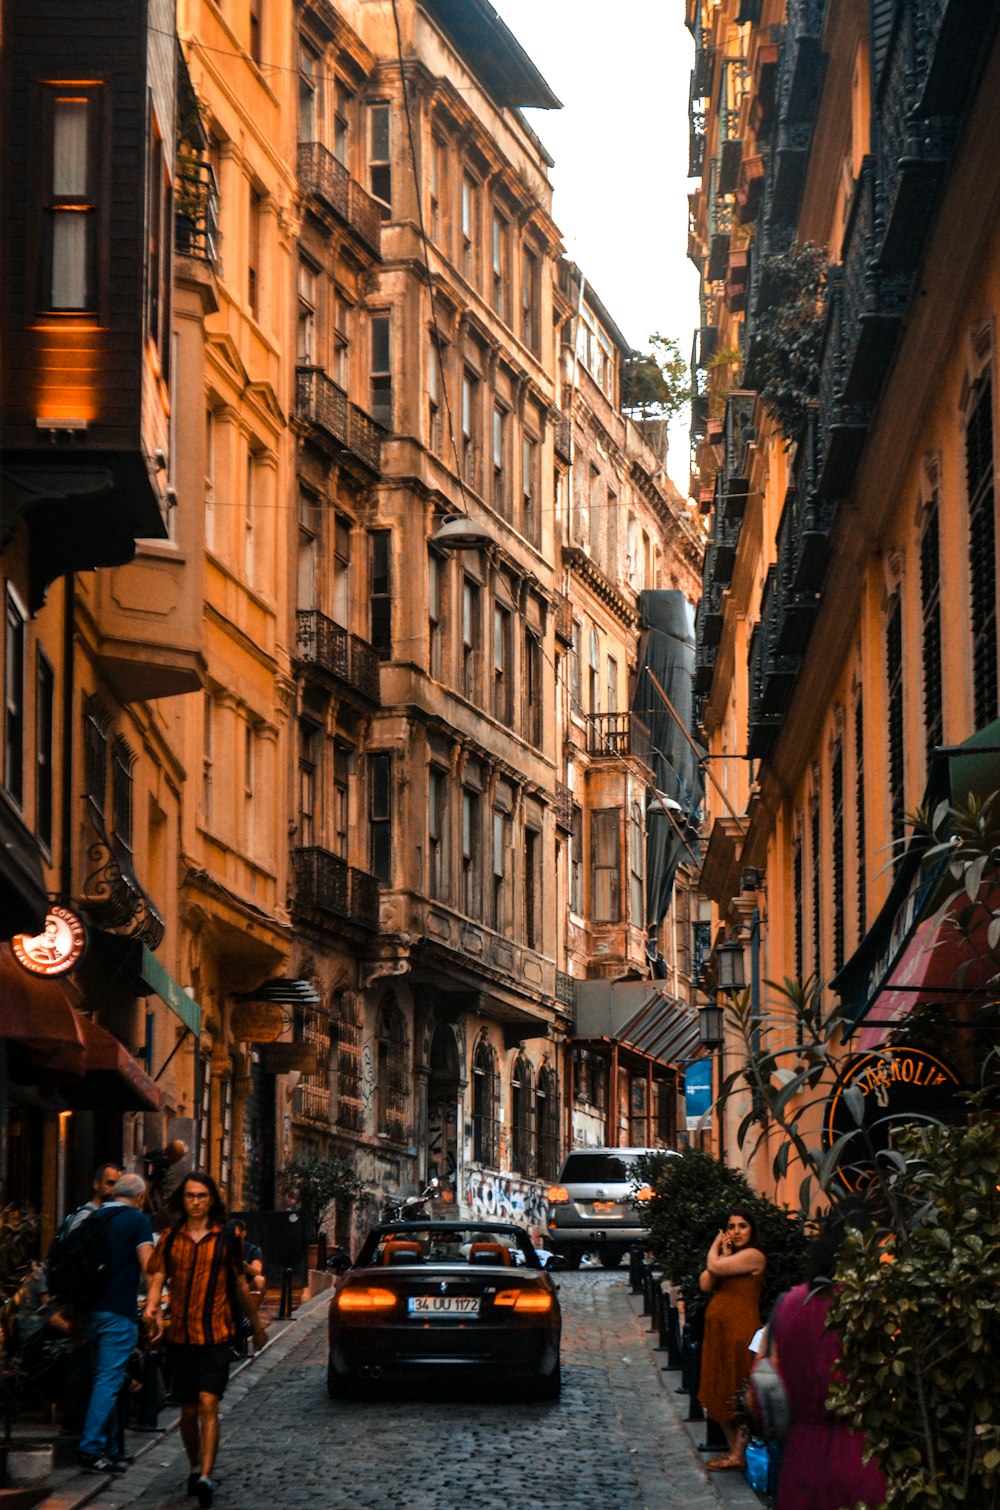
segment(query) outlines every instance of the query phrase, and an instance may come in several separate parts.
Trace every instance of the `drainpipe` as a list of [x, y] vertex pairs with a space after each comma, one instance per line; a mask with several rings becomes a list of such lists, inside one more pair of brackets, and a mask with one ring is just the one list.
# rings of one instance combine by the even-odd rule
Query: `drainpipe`
[[62, 738], [62, 757], [60, 887], [60, 900], [65, 905], [70, 905], [72, 882], [72, 838], [74, 782], [73, 777], [73, 748], [75, 681], [74, 650], [75, 628], [75, 575], [71, 572], [64, 575]]

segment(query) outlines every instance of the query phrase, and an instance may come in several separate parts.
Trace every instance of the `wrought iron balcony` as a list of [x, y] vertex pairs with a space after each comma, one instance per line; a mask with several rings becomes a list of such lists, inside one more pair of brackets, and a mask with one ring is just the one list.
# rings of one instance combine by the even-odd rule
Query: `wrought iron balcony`
[[752, 635], [748, 655], [749, 691], [748, 726], [748, 752], [756, 759], [768, 755], [777, 737], [801, 667], [801, 649], [791, 654], [780, 650], [783, 622], [783, 607], [778, 565], [769, 567], [761, 602], [761, 618]]
[[381, 205], [353, 179], [346, 168], [320, 142], [299, 143], [297, 164], [300, 185], [304, 193], [320, 200], [344, 223], [351, 227], [376, 255], [381, 256], [380, 242], [382, 215]]
[[294, 1092], [293, 1110], [296, 1117], [316, 1124], [325, 1128], [329, 1128], [331, 1110], [330, 1093], [327, 1087], [308, 1084], [299, 1084]]
[[574, 977], [565, 972], [557, 970], [555, 974], [555, 992], [557, 1001], [565, 1006], [573, 1007], [575, 999], [575, 988]]
[[995, 21], [995, 7], [984, 0], [916, 0], [917, 28], [920, 41], [919, 112], [926, 117], [960, 113], [966, 105], [972, 78], [984, 44]]
[[573, 824], [573, 794], [569, 787], [560, 782], [556, 782], [555, 793], [555, 815], [557, 826], [567, 832], [571, 832]]
[[737, 186], [743, 149], [742, 138], [732, 137], [721, 143], [717, 159], [716, 190], [718, 194], [733, 194]]
[[556, 454], [563, 460], [567, 462], [571, 460], [572, 443], [571, 439], [572, 427], [569, 418], [559, 413], [553, 423], [553, 443]]
[[827, 0], [788, 0], [785, 30], [782, 42], [777, 91], [779, 116], [787, 122], [811, 120], [815, 115], [823, 79], [825, 60], [820, 43]]
[[818, 468], [817, 491], [822, 498], [834, 498], [846, 494], [850, 489], [871, 422], [873, 406], [870, 402], [847, 402], [844, 393], [844, 374], [850, 354], [851, 336], [844, 328], [842, 269], [834, 268], [829, 271], [826, 287], [826, 316], [820, 354], [819, 403], [818, 423], [821, 442], [821, 456]]
[[693, 689], [696, 695], [705, 696], [710, 692], [714, 675], [714, 670], [718, 652], [718, 645], [706, 645], [696, 639], [696, 647], [693, 680]]
[[703, 582], [703, 590], [698, 612], [699, 617], [700, 641], [707, 646], [717, 646], [721, 639], [724, 613], [722, 601], [724, 589], [721, 585], [707, 578], [708, 564], [708, 555], [706, 555], [706, 576]]
[[383, 430], [373, 419], [348, 400], [347, 393], [331, 380], [323, 368], [316, 366], [299, 366], [296, 371], [296, 416], [320, 431], [323, 438], [348, 451], [364, 464], [368, 470], [377, 475], [381, 472], [380, 448]]
[[867, 156], [862, 163], [848, 216], [842, 252], [843, 286], [843, 395], [848, 402], [876, 401], [896, 348], [909, 295], [910, 273], [882, 273], [877, 264], [875, 182], [875, 159]]
[[179, 153], [175, 167], [174, 241], [176, 254], [201, 259], [217, 271], [218, 245], [218, 191], [213, 170], [209, 164], [187, 153]]
[[757, 153], [742, 159], [735, 197], [737, 218], [741, 224], [748, 224], [756, 220], [759, 212], [763, 194], [765, 170], [764, 154]]
[[742, 520], [738, 518], [731, 519], [718, 510], [713, 520], [712, 532], [706, 557], [711, 556], [711, 564], [707, 574], [709, 578], [721, 587], [727, 587], [731, 584], [741, 529]]
[[360, 693], [373, 703], [378, 703], [380, 696], [379, 656], [374, 647], [358, 636], [352, 634], [315, 608], [297, 611], [297, 650], [300, 663], [317, 667]]
[[741, 520], [745, 509], [750, 485], [748, 448], [756, 439], [754, 416], [757, 394], [749, 390], [737, 390], [728, 394], [724, 419], [723, 488], [725, 513], [729, 520]]
[[103, 814], [89, 797], [84, 797], [84, 809], [92, 835], [87, 846], [87, 862], [91, 868], [77, 900], [99, 927], [139, 940], [154, 952], [162, 941], [165, 930], [165, 920], [136, 876], [131, 849], [108, 831]]
[[630, 711], [585, 715], [588, 734], [588, 753], [593, 757], [635, 757], [650, 766], [652, 753], [650, 730], [646, 724]]
[[565, 645], [572, 645], [573, 639], [573, 622], [572, 603], [565, 594], [554, 594], [555, 599], [554, 610], [554, 629], [556, 637]]
[[296, 902], [301, 906], [311, 907], [376, 931], [379, 923], [379, 882], [374, 876], [350, 866], [343, 858], [318, 845], [293, 849], [292, 855]]

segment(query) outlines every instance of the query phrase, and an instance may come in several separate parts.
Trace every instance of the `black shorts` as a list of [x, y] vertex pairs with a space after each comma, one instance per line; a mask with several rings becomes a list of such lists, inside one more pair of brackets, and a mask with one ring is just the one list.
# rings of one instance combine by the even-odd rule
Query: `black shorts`
[[171, 1343], [168, 1347], [169, 1378], [171, 1395], [181, 1405], [197, 1404], [199, 1395], [204, 1392], [222, 1398], [227, 1384], [232, 1353], [232, 1342], [214, 1345], [203, 1345]]

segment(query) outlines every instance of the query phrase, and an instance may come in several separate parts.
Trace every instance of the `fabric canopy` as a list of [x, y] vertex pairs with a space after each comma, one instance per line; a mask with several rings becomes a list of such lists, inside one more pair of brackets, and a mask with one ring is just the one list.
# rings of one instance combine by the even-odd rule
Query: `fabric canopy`
[[33, 976], [19, 966], [6, 942], [0, 945], [0, 1036], [17, 1046], [21, 1065], [42, 1072], [78, 1077], [84, 1074], [86, 1051], [81, 1018], [71, 1004], [63, 987], [55, 980]]
[[62, 1096], [73, 1109], [144, 1110], [159, 1110], [162, 1099], [160, 1089], [138, 1062], [118, 1039], [88, 1018], [80, 1015], [78, 1019], [82, 1030], [85, 1052], [84, 1076], [80, 1081], [62, 1088]]
[[578, 981], [575, 985], [576, 1001], [575, 1041], [613, 1041], [661, 1064], [675, 1064], [693, 1057], [699, 1042], [697, 1015], [694, 1009], [675, 1001], [649, 982]]

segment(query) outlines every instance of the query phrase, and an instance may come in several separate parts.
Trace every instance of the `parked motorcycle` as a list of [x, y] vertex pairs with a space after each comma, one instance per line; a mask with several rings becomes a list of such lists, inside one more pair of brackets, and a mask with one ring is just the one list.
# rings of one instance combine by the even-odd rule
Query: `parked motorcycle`
[[440, 1184], [438, 1177], [432, 1177], [423, 1191], [401, 1199], [397, 1196], [387, 1196], [384, 1201], [382, 1217], [383, 1221], [418, 1221], [427, 1219], [430, 1214], [427, 1209], [427, 1203], [436, 1197]]

